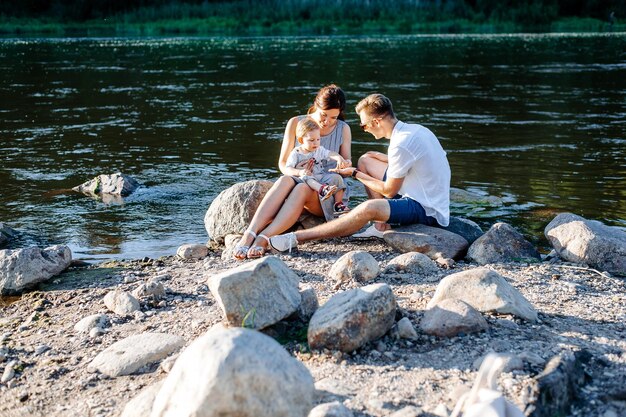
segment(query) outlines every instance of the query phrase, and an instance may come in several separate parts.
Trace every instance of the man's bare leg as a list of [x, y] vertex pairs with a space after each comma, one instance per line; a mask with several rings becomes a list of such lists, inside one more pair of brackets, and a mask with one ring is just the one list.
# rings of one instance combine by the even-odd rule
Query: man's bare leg
[[[366, 153], [359, 158], [357, 165], [359, 170], [372, 177], [382, 180], [388, 165], [388, 164]], [[383, 199], [384, 196], [366, 187], [365, 189], [369, 199]], [[382, 231], [390, 230], [391, 226], [387, 223], [375, 222], [374, 225], [377, 230]]]
[[295, 232], [296, 239], [300, 242], [315, 240], [334, 237], [348, 236], [353, 234], [370, 221], [385, 222], [389, 219], [390, 211], [389, 203], [383, 199], [375, 199], [366, 201], [360, 204], [351, 211], [335, 220], [309, 229], [300, 230]]

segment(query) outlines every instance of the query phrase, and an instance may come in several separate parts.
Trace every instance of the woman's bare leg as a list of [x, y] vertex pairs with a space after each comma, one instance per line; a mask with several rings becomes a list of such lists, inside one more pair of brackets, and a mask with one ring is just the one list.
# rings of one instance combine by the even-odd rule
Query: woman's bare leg
[[[294, 225], [304, 210], [305, 209], [315, 215], [323, 216], [318, 194], [305, 184], [297, 184], [287, 198], [271, 223], [259, 233], [269, 237], [280, 234]], [[254, 245], [248, 253], [248, 257], [254, 258], [262, 255], [266, 250], [268, 243], [266, 239], [259, 237], [254, 241]]]
[[[279, 211], [283, 203], [296, 184], [292, 177], [282, 176], [275, 182], [263, 198], [250, 223], [248, 229], [256, 234], [261, 230], [269, 223]], [[254, 235], [245, 232], [236, 246], [241, 247], [250, 246], [254, 241]], [[238, 259], [245, 259], [247, 255], [247, 251], [235, 251], [234, 256]]]

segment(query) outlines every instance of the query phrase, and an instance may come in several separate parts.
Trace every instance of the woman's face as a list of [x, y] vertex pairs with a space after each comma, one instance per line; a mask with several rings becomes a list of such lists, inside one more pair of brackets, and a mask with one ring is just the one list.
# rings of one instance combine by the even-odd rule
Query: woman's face
[[315, 112], [310, 115], [318, 124], [322, 129], [336, 125], [340, 113], [340, 109], [334, 109], [324, 110], [318, 108]]

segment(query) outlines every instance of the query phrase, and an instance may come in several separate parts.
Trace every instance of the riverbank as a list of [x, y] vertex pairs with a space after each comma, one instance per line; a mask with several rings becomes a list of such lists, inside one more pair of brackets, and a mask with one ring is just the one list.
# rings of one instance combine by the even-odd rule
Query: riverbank
[[[349, 354], [337, 352], [310, 352], [307, 347], [302, 325], [295, 322], [282, 322], [264, 331], [281, 342], [290, 354], [302, 362], [314, 377], [319, 395], [316, 402], [341, 401], [357, 416], [387, 416], [410, 405], [423, 410], [409, 415], [435, 416], [442, 403], [451, 409], [457, 396], [456, 385], [471, 384], [476, 375], [475, 363], [489, 351], [514, 354], [518, 363], [500, 377], [499, 384], [508, 399], [522, 408], [525, 388], [543, 369], [549, 359], [558, 354], [586, 349], [592, 356], [585, 369], [587, 378], [568, 416], [616, 416], [626, 414], [626, 289], [624, 278], [601, 275], [589, 269], [548, 257], [540, 263], [515, 263], [486, 265], [507, 279], [539, 311], [539, 323], [530, 323], [509, 315], [483, 314], [489, 325], [488, 331], [449, 338], [432, 337], [419, 331], [416, 340], [398, 339], [388, 335]], [[221, 310], [207, 287], [207, 278], [241, 264], [232, 260], [221, 260], [220, 247], [214, 247], [206, 258], [196, 261], [186, 261], [173, 257], [106, 263], [69, 270], [2, 310], [0, 322], [1, 369], [13, 360], [15, 376], [1, 386], [0, 414], [10, 416], [119, 416], [126, 403], [145, 387], [165, 378], [172, 361], [143, 367], [138, 374], [112, 378], [86, 370], [94, 357], [108, 346], [127, 337], [145, 332], [169, 333], [183, 337], [187, 345], [223, 319]], [[348, 250], [363, 250], [373, 255], [383, 269], [398, 254], [383, 242], [338, 239], [301, 245], [300, 251], [291, 256], [278, 256], [299, 276], [302, 288], [314, 288], [321, 305], [339, 291], [356, 287], [357, 283], [347, 283], [339, 288], [326, 276], [333, 263]], [[400, 316], [407, 317], [416, 329], [440, 279], [452, 273], [475, 268], [475, 264], [459, 262], [450, 270], [442, 269], [428, 277], [389, 271], [382, 273], [373, 282], [389, 284], [396, 298]], [[103, 296], [116, 287], [129, 292], [156, 277], [167, 289], [163, 301], [142, 301], [141, 310], [128, 317], [110, 313], [103, 305]], [[93, 314], [106, 314], [109, 322], [102, 333], [90, 336], [76, 331], [73, 326], [82, 319]]]
[[527, 25], [504, 21], [473, 21], [465, 19], [451, 19], [416, 21], [392, 19], [358, 20], [344, 19], [340, 21], [286, 20], [265, 21], [217, 17], [178, 19], [136, 20], [122, 17], [80, 22], [64, 22], [48, 19], [0, 18], [0, 36], [57, 36], [61, 37], [84, 36], [168, 36], [176, 35], [193, 36], [270, 36], [274, 35], [289, 36], [329, 35], [440, 34], [494, 34], [517, 33], [613, 33], [626, 32], [626, 22], [620, 20], [612, 24], [595, 18], [567, 18], [559, 19], [547, 24]]

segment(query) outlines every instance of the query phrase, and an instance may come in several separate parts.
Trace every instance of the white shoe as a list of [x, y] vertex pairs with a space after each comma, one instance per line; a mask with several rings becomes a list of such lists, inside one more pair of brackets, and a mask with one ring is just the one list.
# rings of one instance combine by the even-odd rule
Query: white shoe
[[272, 248], [280, 252], [290, 251], [290, 254], [292, 249], [296, 249], [298, 244], [297, 239], [293, 232], [281, 235], [277, 235], [270, 238], [270, 244]]
[[365, 239], [366, 238], [379, 238], [383, 239], [384, 233], [376, 229], [375, 225], [372, 225], [369, 227], [364, 231], [360, 233], [353, 234], [352, 237], [355, 238]]

